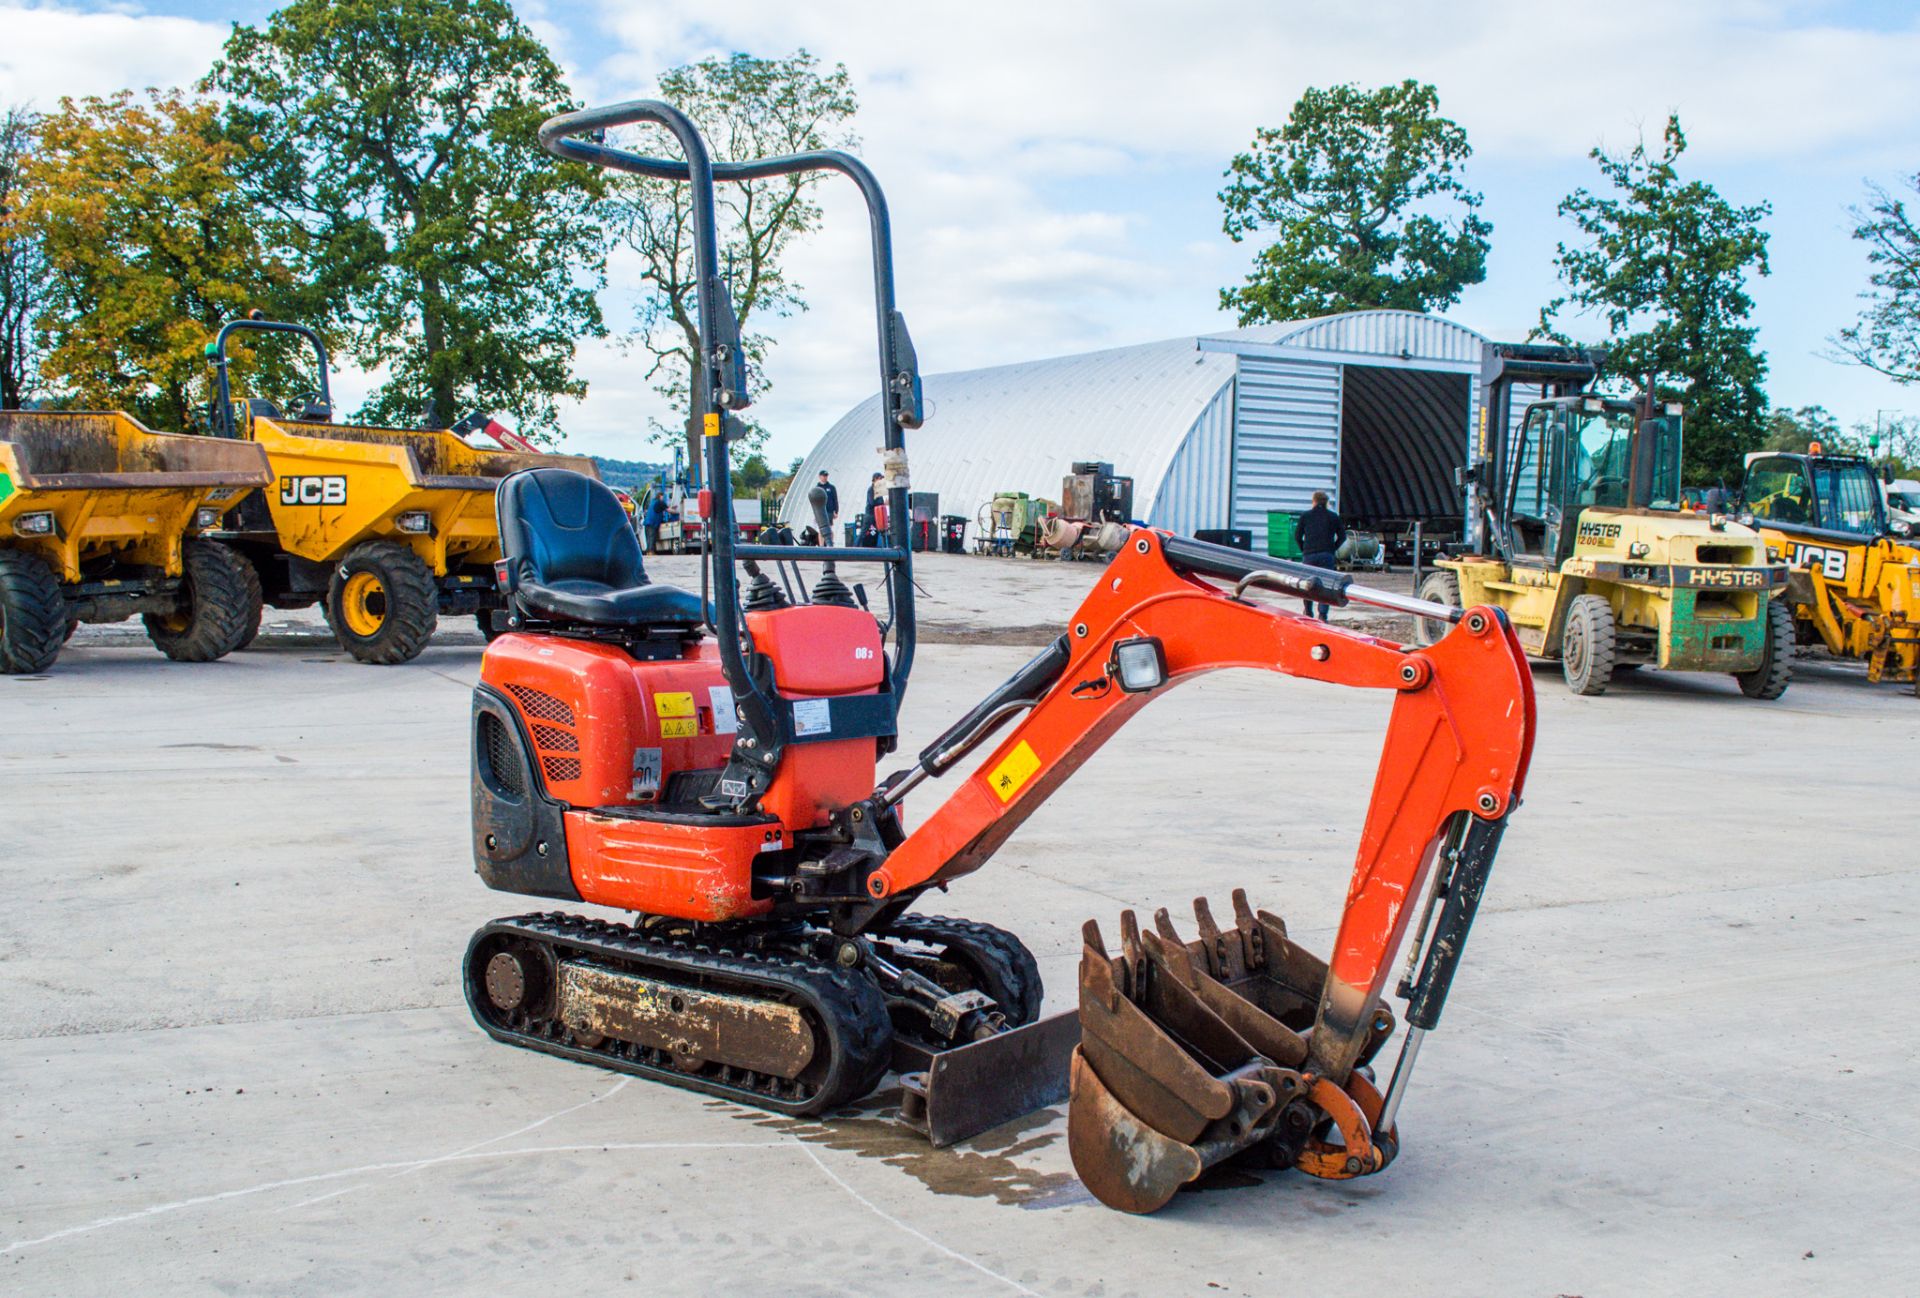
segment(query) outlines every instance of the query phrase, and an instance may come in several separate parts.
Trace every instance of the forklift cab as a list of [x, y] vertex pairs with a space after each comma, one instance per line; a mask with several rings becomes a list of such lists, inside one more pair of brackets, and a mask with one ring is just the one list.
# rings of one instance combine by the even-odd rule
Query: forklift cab
[[1509, 557], [1516, 564], [1554, 568], [1572, 556], [1580, 516], [1585, 508], [1677, 510], [1680, 503], [1682, 422], [1679, 405], [1669, 404], [1657, 415], [1642, 419], [1645, 403], [1585, 394], [1533, 403], [1527, 408], [1510, 463], [1504, 510]]

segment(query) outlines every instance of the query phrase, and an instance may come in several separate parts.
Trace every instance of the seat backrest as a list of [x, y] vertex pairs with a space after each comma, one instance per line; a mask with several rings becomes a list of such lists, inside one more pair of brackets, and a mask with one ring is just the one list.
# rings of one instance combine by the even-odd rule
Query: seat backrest
[[566, 468], [536, 468], [515, 473], [504, 479], [497, 490], [496, 509], [503, 553], [523, 579], [550, 585], [565, 580], [593, 582], [617, 589], [648, 585], [639, 544], [629, 520], [610, 488], [596, 479]]

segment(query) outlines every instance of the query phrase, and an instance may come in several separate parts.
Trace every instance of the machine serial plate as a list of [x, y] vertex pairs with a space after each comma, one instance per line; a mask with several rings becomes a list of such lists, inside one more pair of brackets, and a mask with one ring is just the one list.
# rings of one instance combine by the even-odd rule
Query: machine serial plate
[[751, 997], [682, 987], [591, 965], [563, 961], [560, 966], [559, 1018], [577, 1032], [606, 1036], [667, 1052], [675, 1065], [690, 1070], [709, 1063], [724, 1064], [790, 1078], [805, 1068], [814, 1055], [814, 1038], [801, 1013], [793, 1007]]

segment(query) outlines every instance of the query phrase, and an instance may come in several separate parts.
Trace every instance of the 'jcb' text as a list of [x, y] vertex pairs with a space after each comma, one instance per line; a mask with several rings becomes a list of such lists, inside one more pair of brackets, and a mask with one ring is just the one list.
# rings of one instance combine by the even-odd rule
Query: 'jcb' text
[[345, 505], [347, 498], [347, 479], [343, 476], [287, 476], [280, 479], [280, 503], [284, 505]]

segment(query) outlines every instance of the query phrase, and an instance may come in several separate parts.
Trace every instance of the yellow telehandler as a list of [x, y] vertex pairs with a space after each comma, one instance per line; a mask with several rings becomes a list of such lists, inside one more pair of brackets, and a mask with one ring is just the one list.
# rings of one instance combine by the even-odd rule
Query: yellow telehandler
[[1797, 640], [1802, 644], [1823, 644], [1832, 655], [1865, 660], [1870, 682], [1910, 683], [1920, 695], [1920, 547], [1894, 532], [1872, 463], [1860, 457], [1828, 454], [1815, 442], [1806, 453], [1758, 452], [1747, 456], [1743, 488], [1747, 519], [1759, 530], [1771, 554], [1791, 567], [1784, 601], [1792, 610]]
[[[1482, 377], [1481, 464], [1476, 466], [1475, 552], [1441, 561], [1419, 589], [1423, 599], [1453, 607], [1493, 604], [1506, 612], [1531, 657], [1559, 660], [1568, 687], [1582, 695], [1601, 695], [1616, 672], [1648, 665], [1666, 670], [1731, 673], [1749, 698], [1777, 699], [1789, 685], [1794, 640], [1791, 612], [1773, 594], [1786, 585], [1786, 567], [1768, 561], [1759, 533], [1728, 519], [1680, 509], [1681, 407], [1608, 397], [1586, 390], [1598, 374], [1598, 353], [1562, 347], [1501, 344], [1491, 349]], [[1508, 447], [1512, 390], [1517, 383], [1536, 384], [1549, 396], [1526, 407], [1517, 439]], [[1446, 630], [1445, 623], [1421, 618], [1417, 632], [1427, 644]]]
[[[492, 567], [501, 554], [494, 505], [499, 480], [523, 468], [566, 467], [597, 477], [591, 458], [473, 447], [450, 429], [403, 429], [334, 423], [326, 348], [318, 333], [303, 325], [264, 319], [257, 313], [225, 324], [206, 350], [216, 378], [210, 430], [217, 437], [251, 441], [264, 449], [273, 468], [273, 486], [227, 514], [218, 536], [241, 551], [258, 571], [263, 602], [277, 608], [303, 608], [319, 602], [341, 648], [362, 662], [385, 665], [408, 662], [421, 653], [443, 615], [473, 615], [489, 640], [496, 632], [493, 614], [502, 607]], [[227, 352], [234, 336], [245, 332], [294, 335], [310, 345], [318, 362], [318, 387], [289, 414], [260, 397], [237, 400], [232, 395]]]

